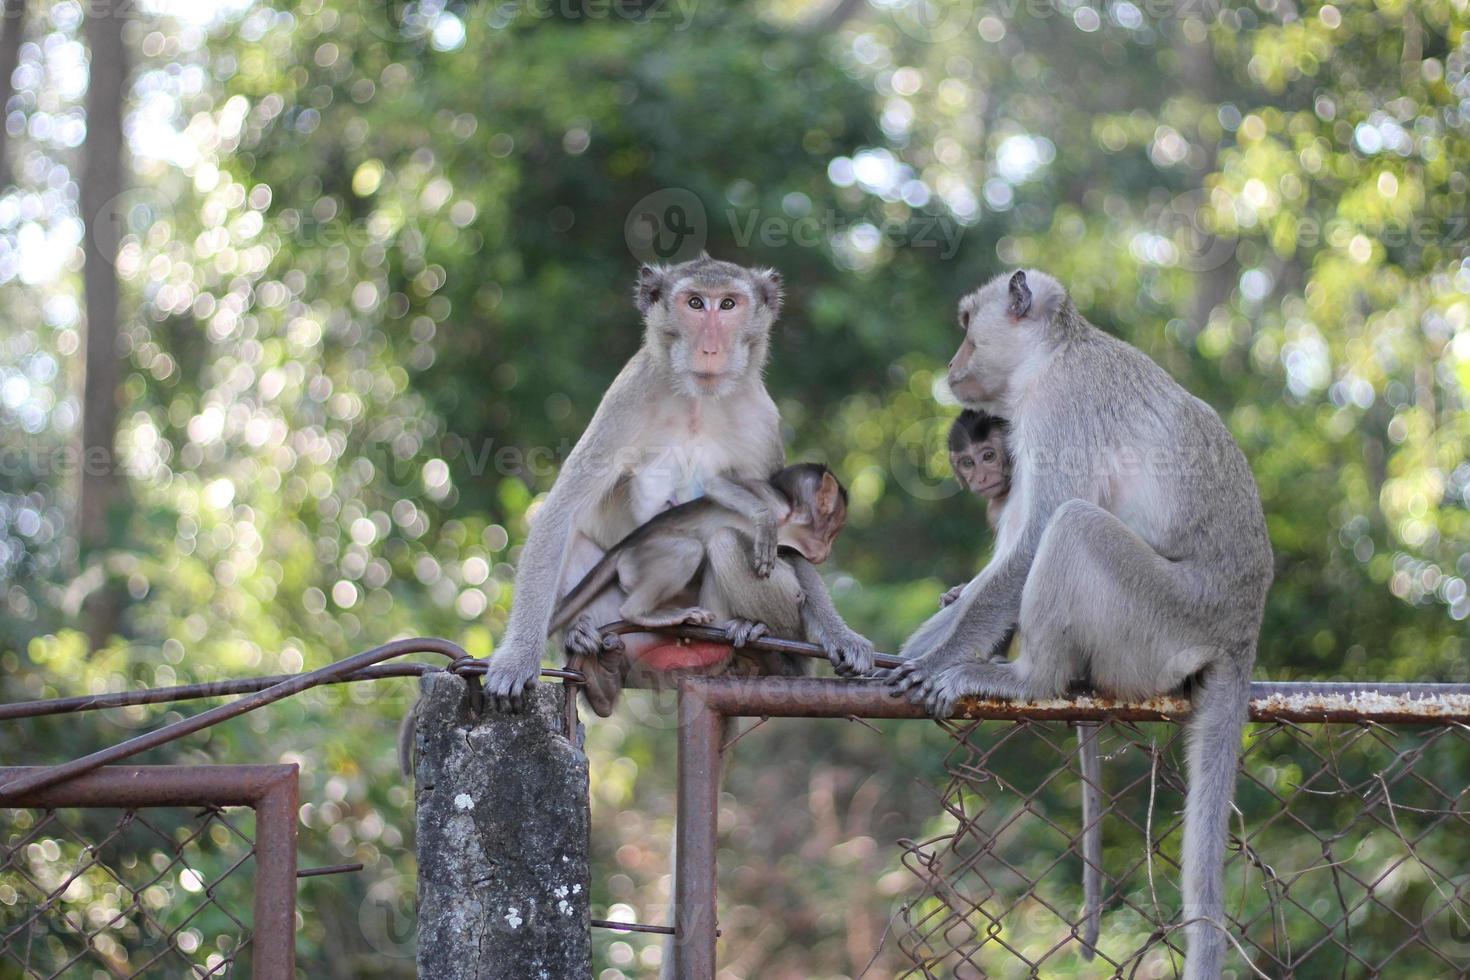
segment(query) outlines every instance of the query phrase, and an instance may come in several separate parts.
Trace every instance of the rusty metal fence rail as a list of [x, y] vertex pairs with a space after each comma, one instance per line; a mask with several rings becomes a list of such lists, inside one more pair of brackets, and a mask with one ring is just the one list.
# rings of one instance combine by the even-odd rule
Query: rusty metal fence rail
[[[257, 976], [291, 977], [294, 969], [297, 796], [298, 774], [296, 765], [115, 767], [93, 772], [56, 786], [8, 798], [0, 808], [0, 975], [45, 978], [72, 976], [136, 977], [143, 975], [198, 977], [241, 975], [247, 963]], [[248, 924], [220, 895], [225, 882], [249, 875], [255, 899]], [[35, 774], [35, 769], [0, 768], [0, 783]]]
[[[932, 787], [936, 816], [921, 839], [899, 841], [913, 883], [887, 932], [904, 978], [1175, 976], [1182, 962], [1182, 935], [1178, 933], [1182, 728], [1189, 702], [1174, 697], [1127, 705], [1086, 696], [1043, 703], [973, 702], [944, 726], [954, 740], [945, 761], [946, 782]], [[1255, 684], [1227, 868], [1232, 969], [1237, 977], [1470, 977], [1470, 685]], [[681, 693], [677, 867], [678, 918], [677, 975], [686, 980], [711, 980], [716, 971], [716, 824], [719, 775], [726, 762], [726, 718], [923, 718], [922, 712], [869, 683], [810, 679], [701, 678], [685, 681]], [[1081, 780], [1072, 725], [1081, 721], [1101, 748], [1104, 908], [1097, 959], [1081, 959]]]

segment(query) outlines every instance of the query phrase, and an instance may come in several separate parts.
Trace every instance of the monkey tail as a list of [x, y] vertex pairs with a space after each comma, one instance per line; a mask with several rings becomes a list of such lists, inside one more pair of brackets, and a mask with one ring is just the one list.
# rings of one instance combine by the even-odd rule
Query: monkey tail
[[605, 554], [563, 598], [548, 627], [548, 636], [563, 629], [579, 615], [586, 606], [611, 583], [617, 574], [617, 562], [621, 549], [621, 543]]
[[1188, 728], [1188, 776], [1182, 854], [1183, 921], [1188, 942], [1183, 980], [1220, 980], [1226, 948], [1223, 862], [1244, 726], [1248, 717], [1250, 669], [1254, 650], [1228, 650], [1201, 673], [1192, 695], [1193, 705]]
[[1098, 724], [1077, 724], [1078, 754], [1082, 780], [1082, 846], [1083, 868], [1082, 879], [1084, 896], [1083, 915], [1082, 957], [1089, 962], [1094, 958], [1100, 930], [1101, 886], [1101, 827], [1100, 786], [1101, 776], [1098, 740], [1101, 728]]

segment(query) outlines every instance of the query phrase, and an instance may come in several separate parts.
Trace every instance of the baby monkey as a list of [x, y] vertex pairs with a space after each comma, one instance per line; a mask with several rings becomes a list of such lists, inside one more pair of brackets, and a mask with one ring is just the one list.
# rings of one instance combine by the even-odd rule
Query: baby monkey
[[[996, 531], [1010, 490], [1012, 463], [1006, 440], [1008, 425], [1007, 420], [967, 408], [952, 424], [948, 441], [951, 465], [958, 480], [971, 492], [988, 500], [987, 520]], [[1081, 771], [1083, 888], [1084, 894], [1082, 945], [1084, 958], [1090, 961], [1094, 955], [1100, 928], [1101, 881], [1100, 794], [1101, 775], [1097, 724], [1078, 722], [1077, 726], [1079, 761]], [[1013, 627], [987, 657], [993, 661], [1007, 661], [1016, 631]], [[946, 591], [940, 599], [941, 608], [958, 601], [963, 584]]]
[[[949, 457], [955, 476], [967, 490], [988, 500], [987, 518], [993, 530], [997, 530], [1004, 505], [1010, 490], [1011, 458], [1005, 443], [1007, 420], [967, 408], [955, 419], [948, 436]], [[961, 584], [945, 592], [939, 600], [942, 608], [957, 600], [965, 585]]]
[[[737, 648], [773, 630], [779, 635], [797, 636], [803, 633], [803, 594], [790, 563], [781, 559], [764, 579], [751, 572], [751, 559], [755, 528], [748, 517], [705, 496], [662, 511], [614, 545], [563, 598], [548, 632], [567, 628], [567, 646], [574, 666], [588, 678], [584, 691], [593, 710], [604, 717], [611, 713], [632, 666], [658, 673], [672, 670], [720, 668], [728, 658], [728, 649], [719, 644], [712, 659], [699, 657], [695, 649], [670, 644], [648, 652], [647, 663], [628, 664], [617, 650], [604, 650], [598, 629], [583, 612], [607, 588], [617, 585], [627, 597], [618, 612], [623, 619], [642, 627], [724, 624]], [[799, 554], [814, 565], [825, 561], [847, 518], [847, 493], [826, 465], [806, 463], [784, 467], [763, 483], [743, 483], [775, 516], [778, 549]], [[761, 667], [764, 673], [800, 674], [802, 664], [783, 662]]]

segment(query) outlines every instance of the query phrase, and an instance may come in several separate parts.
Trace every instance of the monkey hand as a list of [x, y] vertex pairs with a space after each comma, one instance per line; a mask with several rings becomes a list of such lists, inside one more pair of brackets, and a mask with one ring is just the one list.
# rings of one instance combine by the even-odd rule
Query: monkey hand
[[939, 599], [939, 605], [941, 609], [948, 607], [958, 600], [964, 588], [967, 583], [963, 583], [948, 590], [941, 595]]
[[731, 645], [738, 649], [769, 634], [769, 629], [766, 624], [745, 619], [733, 618], [724, 624], [725, 633]]
[[767, 518], [766, 520], [757, 522], [754, 527], [751, 567], [758, 578], [768, 578], [773, 571], [777, 554], [777, 530], [773, 519]]
[[829, 628], [819, 626], [812, 637], [824, 650], [838, 676], [851, 677], [865, 676], [873, 670], [874, 644], [842, 623]]
[[507, 644], [501, 646], [488, 661], [487, 669], [482, 682], [485, 695], [491, 698], [497, 710], [502, 712], [519, 711], [522, 706], [525, 688], [537, 684], [541, 652], [541, 644], [529, 649]]

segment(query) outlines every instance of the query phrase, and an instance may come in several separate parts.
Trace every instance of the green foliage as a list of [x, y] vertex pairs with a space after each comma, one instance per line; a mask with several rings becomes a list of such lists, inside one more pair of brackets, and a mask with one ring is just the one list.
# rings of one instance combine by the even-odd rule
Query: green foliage
[[[983, 510], [947, 480], [941, 438], [953, 407], [936, 400], [960, 295], [1011, 264], [1036, 264], [1060, 276], [1089, 318], [1143, 348], [1224, 416], [1256, 469], [1278, 557], [1259, 670], [1272, 678], [1468, 680], [1470, 267], [1465, 265], [1467, 26], [1460, 4], [1308, 4], [1171, 13], [1135, 6], [939, 4], [939, 29], [903, 5], [858, 6], [835, 24], [804, 4], [649, 6], [305, 2], [245, 5], [208, 23], [142, 18], [136, 31], [131, 149], [137, 188], [121, 206], [125, 379], [119, 451], [135, 506], [112, 554], [81, 569], [69, 534], [81, 340], [75, 174], [82, 164], [77, 4], [37, 4], [9, 121], [18, 183], [0, 198], [0, 662], [9, 699], [302, 670], [403, 634], [446, 634], [485, 656], [503, 627], [528, 514], [640, 333], [627, 297], [637, 264], [624, 230], [647, 195], [684, 188], [700, 203], [712, 253], [780, 267], [789, 285], [769, 376], [794, 456], [829, 460], [853, 492], [853, 519], [834, 560], [838, 604], [888, 650], [984, 560]], [[856, 726], [810, 723], [794, 759], [783, 740], [751, 737], [730, 775], [731, 842], [727, 934], [748, 975], [857, 973], [882, 926], [898, 886], [888, 842], [935, 814], [909, 779], [936, 780], [944, 737], [893, 724], [881, 742]], [[399, 911], [412, 892], [409, 793], [395, 774], [390, 745], [408, 681], [311, 693], [188, 741], [153, 759], [303, 763], [303, 864], [364, 860], [367, 872], [304, 887], [303, 963], [310, 976], [406, 973], [355, 910]], [[591, 737], [601, 903], [654, 922], [663, 897], [672, 756], [666, 731], [629, 721], [598, 725]], [[122, 738], [175, 713], [138, 709], [8, 730], [6, 761], [55, 761]], [[81, 596], [111, 578], [130, 594], [124, 636], [90, 656], [76, 631]], [[600, 937], [602, 966], [635, 974], [653, 942]], [[834, 894], [854, 896], [848, 916], [816, 914]]]

